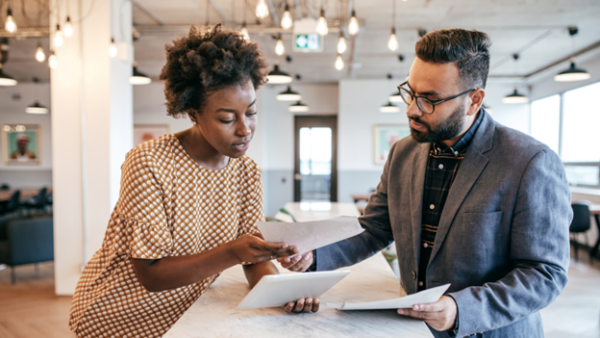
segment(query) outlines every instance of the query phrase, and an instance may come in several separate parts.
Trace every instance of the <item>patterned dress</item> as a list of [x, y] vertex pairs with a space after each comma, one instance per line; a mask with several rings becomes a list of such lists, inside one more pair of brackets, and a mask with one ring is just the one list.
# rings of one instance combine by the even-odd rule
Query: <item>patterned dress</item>
[[69, 327], [79, 337], [161, 337], [201, 295], [218, 276], [217, 274], [193, 284], [160, 292], [149, 292], [138, 281], [130, 258], [155, 259], [171, 256], [190, 255], [213, 249], [246, 234], [258, 232], [255, 223], [263, 220], [263, 196], [260, 170], [254, 161], [245, 156], [237, 159], [231, 158], [225, 168], [218, 170], [209, 170], [195, 163], [185, 151], [175, 136], [172, 134], [141, 144], [129, 152], [123, 165], [120, 196], [110, 219], [102, 247], [87, 264], [78, 283], [71, 305]]

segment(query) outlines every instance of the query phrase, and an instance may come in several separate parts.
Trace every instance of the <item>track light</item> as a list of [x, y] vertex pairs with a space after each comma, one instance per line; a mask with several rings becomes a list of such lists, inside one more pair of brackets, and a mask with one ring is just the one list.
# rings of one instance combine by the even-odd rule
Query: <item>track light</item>
[[40, 42], [39, 41], [36, 50], [35, 57], [38, 62], [44, 62], [46, 57], [43, 49]]
[[309, 111], [309, 107], [299, 101], [297, 103], [289, 106], [288, 109], [291, 112], [305, 112]]
[[55, 49], [56, 48], [58, 48], [62, 46], [64, 42], [63, 33], [60, 28], [60, 26], [58, 23], [56, 26], [56, 30], [55, 32], [53, 41]]
[[290, 13], [288, 4], [286, 2], [285, 6], [285, 10], [282, 17], [281, 22], [281, 26], [282, 28], [287, 30], [293, 27], [293, 21], [292, 17]]
[[56, 56], [54, 52], [54, 51], [51, 50], [48, 59], [48, 64], [51, 69], [56, 69], [58, 66], [58, 61]]
[[395, 33], [395, 27], [392, 27], [390, 37], [388, 43], [388, 48], [392, 51], [396, 51], [398, 47], [398, 41], [397, 37]]
[[292, 91], [290, 86], [288, 86], [286, 91], [280, 92], [276, 97], [277, 100], [282, 101], [299, 101], [301, 100], [301, 96], [299, 93]]
[[146, 85], [151, 83], [152, 81], [147, 75], [137, 70], [137, 64], [135, 61], [133, 64], [133, 73], [131, 77], [130, 78], [130, 83], [133, 85]]
[[516, 85], [515, 84], [513, 93], [510, 94], [506, 96], [502, 99], [502, 102], [506, 104], [518, 104], [530, 102], [527, 96], [523, 95], [518, 92], [518, 86]]
[[5, 22], [5, 30], [12, 34], [16, 32], [17, 30], [17, 26], [12, 15], [12, 11], [11, 8], [8, 8], [7, 11], [7, 16]]
[[327, 22], [325, 18], [324, 13], [325, 13], [323, 8], [321, 8], [320, 13], [320, 14], [316, 28], [317, 33], [323, 36], [327, 35], [328, 31], [328, 27]]
[[114, 38], [111, 38], [111, 42], [109, 48], [109, 53], [110, 57], [114, 57], [113, 58], [117, 56], [118, 52], [117, 46], [116, 46]]
[[269, 10], [265, 0], [259, 0], [257, 4], [255, 12], [256, 16], [260, 19], [264, 19], [268, 17], [269, 15]]
[[383, 113], [396, 113], [400, 112], [400, 108], [390, 102], [388, 102], [388, 103], [380, 107], [379, 111]]
[[67, 16], [65, 25], [64, 30], [64, 35], [67, 37], [71, 37], [73, 33], [73, 28], [72, 28], [70, 16]]
[[276, 54], [280, 56], [284, 54], [285, 52], [285, 48], [282, 41], [281, 36], [278, 36], [276, 43], [275, 50]]
[[342, 54], [346, 51], [347, 47], [346, 41], [344, 35], [342, 31], [340, 31], [339, 38], [337, 46], [337, 50], [338, 54]]
[[338, 54], [335, 63], [335, 68], [339, 71], [343, 69], [344, 65], [343, 58], [342, 60], [341, 54]]
[[356, 16], [354, 8], [351, 13], [351, 16], [348, 27], [348, 31], [350, 35], [355, 35], [358, 33], [359, 29], [359, 24]]

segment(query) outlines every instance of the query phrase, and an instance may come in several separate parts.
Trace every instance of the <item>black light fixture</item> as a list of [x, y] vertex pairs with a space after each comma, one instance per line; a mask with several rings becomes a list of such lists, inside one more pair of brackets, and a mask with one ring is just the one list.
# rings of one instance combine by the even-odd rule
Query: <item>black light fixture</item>
[[309, 109], [309, 107], [299, 101], [297, 103], [289, 106], [288, 109], [291, 112], [307, 112]]
[[152, 81], [150, 77], [143, 73], [138, 71], [137, 68], [137, 62], [133, 62], [133, 73], [131, 77], [130, 78], [130, 83], [133, 85], [146, 85], [151, 83]]
[[279, 66], [277, 62], [275, 62], [273, 70], [269, 72], [267, 76], [268, 82], [270, 84], [284, 84], [291, 83], [293, 79], [290, 75], [284, 72], [279, 70]]
[[391, 94], [388, 99], [389, 102], [404, 102], [401, 95], [399, 91], [398, 91]]
[[[40, 104], [38, 99], [36, 98], [33, 104], [26, 107], [25, 112], [29, 114], [46, 114], [49, 112], [48, 108]], [[32, 79], [33, 83], [37, 85], [39, 82], [39, 78], [35, 77]], [[36, 85], [35, 91], [37, 97], [37, 87]]]
[[[568, 82], [581, 81], [586, 80], [591, 78], [591, 75], [586, 71], [582, 69], [576, 68], [574, 56], [570, 57], [570, 66], [568, 69], [561, 72], [554, 77], [554, 80], [558, 82]], [[568, 28], [572, 41], [572, 53], [576, 52], [575, 51], [575, 36], [578, 32], [578, 28], [573, 26]]]
[[0, 63], [0, 86], [14, 86], [18, 84], [18, 83], [14, 78], [7, 74], [3, 72], [2, 67], [2, 63]]
[[301, 100], [301, 96], [299, 93], [292, 91], [290, 86], [288, 86], [286, 90], [280, 93], [276, 96], [276, 99], [280, 101], [299, 101]]
[[382, 113], [396, 113], [400, 112], [400, 108], [390, 102], [388, 102], [388, 103], [380, 107], [379, 111]]
[[510, 94], [509, 94], [502, 99], [502, 102], [508, 104], [520, 104], [529, 102], [529, 100], [527, 96], [523, 95], [518, 92], [518, 87], [516, 84], [514, 87], [514, 91]]

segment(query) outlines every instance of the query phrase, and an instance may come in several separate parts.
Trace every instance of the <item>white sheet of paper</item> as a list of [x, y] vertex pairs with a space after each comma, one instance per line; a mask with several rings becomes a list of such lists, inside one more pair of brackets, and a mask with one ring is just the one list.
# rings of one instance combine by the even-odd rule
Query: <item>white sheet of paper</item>
[[297, 246], [301, 254], [345, 239], [359, 234], [365, 230], [360, 225], [356, 217], [342, 216], [326, 220], [305, 222], [290, 223], [282, 222], [258, 222], [257, 225], [263, 236], [267, 242], [285, 242], [289, 245]]
[[388, 309], [411, 308], [413, 305], [418, 304], [432, 303], [438, 301], [445, 291], [449, 288], [450, 284], [446, 284], [441, 286], [429, 289], [407, 296], [393, 299], [369, 302], [353, 303], [345, 302], [341, 304], [328, 303], [327, 306], [331, 308], [335, 308], [339, 310], [365, 310]]

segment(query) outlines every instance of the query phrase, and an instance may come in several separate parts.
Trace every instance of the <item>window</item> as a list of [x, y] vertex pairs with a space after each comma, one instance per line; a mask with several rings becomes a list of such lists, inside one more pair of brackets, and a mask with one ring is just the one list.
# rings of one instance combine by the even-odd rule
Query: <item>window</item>
[[544, 143], [550, 147], [554, 151], [559, 154], [560, 117], [560, 95], [555, 95], [539, 100], [533, 101], [531, 105], [531, 136]]

